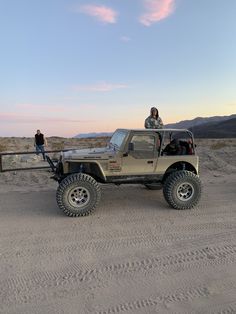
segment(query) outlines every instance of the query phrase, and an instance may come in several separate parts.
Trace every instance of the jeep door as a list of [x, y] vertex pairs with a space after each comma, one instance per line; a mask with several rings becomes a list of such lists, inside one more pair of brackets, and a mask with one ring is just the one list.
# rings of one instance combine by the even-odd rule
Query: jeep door
[[136, 175], [149, 174], [153, 174], [155, 170], [157, 161], [158, 149], [158, 143], [159, 143], [157, 134], [153, 132], [144, 132], [140, 133], [136, 132], [132, 132], [130, 136], [127, 145], [126, 149], [127, 153], [124, 154], [122, 160], [122, 174]]

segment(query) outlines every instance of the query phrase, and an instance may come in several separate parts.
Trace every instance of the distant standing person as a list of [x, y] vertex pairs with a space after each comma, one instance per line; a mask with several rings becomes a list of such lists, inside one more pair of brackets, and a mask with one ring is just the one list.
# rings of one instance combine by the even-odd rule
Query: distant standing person
[[47, 141], [45, 137], [44, 138], [44, 134], [42, 134], [40, 130], [37, 130], [37, 133], [35, 135], [35, 140], [34, 145], [36, 148], [36, 153], [37, 155], [41, 152], [43, 156], [43, 160], [45, 161], [45, 156], [44, 145], [48, 146], [47, 145]]
[[145, 119], [145, 128], [148, 129], [159, 129], [163, 128], [163, 122], [161, 118], [159, 117], [159, 113], [157, 108], [153, 107], [152, 107], [150, 111], [150, 116]]

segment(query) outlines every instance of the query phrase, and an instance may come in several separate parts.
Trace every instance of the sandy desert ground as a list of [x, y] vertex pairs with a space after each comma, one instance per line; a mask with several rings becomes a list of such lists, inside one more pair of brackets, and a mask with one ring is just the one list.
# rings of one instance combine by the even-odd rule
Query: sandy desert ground
[[[0, 313], [5, 314], [80, 314], [89, 313], [106, 314], [177, 313], [181, 314], [198, 313], [213, 313], [224, 314], [236, 313], [236, 139], [228, 140], [197, 140], [201, 164], [200, 174], [203, 184], [203, 193], [201, 201], [197, 207], [191, 210], [179, 211], [169, 208], [162, 195], [162, 191], [150, 191], [140, 185], [116, 186], [102, 186], [102, 199], [97, 209], [91, 216], [80, 218], [70, 218], [61, 213], [57, 206], [55, 198], [56, 183], [50, 180], [50, 173], [46, 171], [12, 172], [0, 174]], [[107, 139], [98, 142], [94, 140], [64, 140], [63, 146], [60, 138], [49, 139], [49, 148], [58, 149], [77, 146], [81, 147], [102, 145]], [[31, 150], [32, 139], [0, 138], [0, 150]], [[6, 166], [41, 164], [40, 158], [19, 156], [15, 159], [4, 160]]]

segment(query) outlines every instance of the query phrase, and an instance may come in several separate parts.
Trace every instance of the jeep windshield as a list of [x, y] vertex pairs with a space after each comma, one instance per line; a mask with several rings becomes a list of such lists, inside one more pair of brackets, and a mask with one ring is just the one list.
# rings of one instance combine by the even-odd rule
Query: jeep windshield
[[125, 138], [127, 135], [127, 131], [121, 130], [117, 130], [113, 135], [109, 143], [109, 147], [114, 147], [112, 148], [117, 149], [119, 150], [123, 143]]

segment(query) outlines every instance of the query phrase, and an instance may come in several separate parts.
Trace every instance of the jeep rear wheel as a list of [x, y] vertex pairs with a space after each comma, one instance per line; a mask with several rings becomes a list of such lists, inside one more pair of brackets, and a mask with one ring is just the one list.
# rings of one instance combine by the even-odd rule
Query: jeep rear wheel
[[81, 173], [79, 174], [73, 174], [65, 178], [60, 184], [57, 190], [56, 199], [57, 199], [57, 203], [60, 209], [62, 209], [65, 214], [72, 217], [84, 216], [90, 214], [94, 210], [98, 203], [100, 199], [101, 194], [100, 185], [90, 176], [86, 174]]
[[201, 195], [201, 183], [199, 177], [193, 173], [189, 171], [176, 171], [168, 176], [164, 183], [163, 192], [165, 199], [170, 206], [176, 209], [189, 209], [194, 207], [199, 202]]

